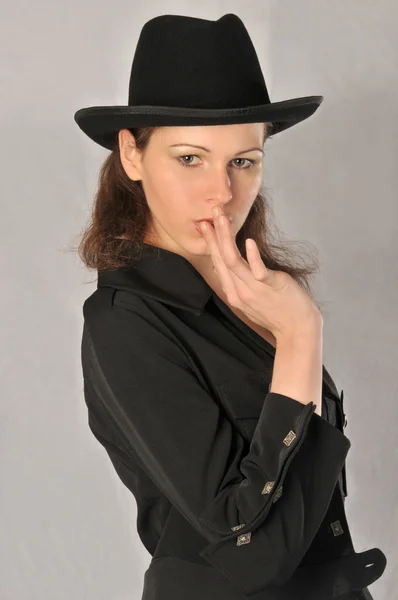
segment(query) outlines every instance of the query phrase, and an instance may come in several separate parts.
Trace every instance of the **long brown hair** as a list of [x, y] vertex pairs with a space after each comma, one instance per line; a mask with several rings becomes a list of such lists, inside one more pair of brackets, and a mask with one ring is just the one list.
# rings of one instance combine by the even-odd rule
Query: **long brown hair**
[[[97, 190], [95, 194], [90, 221], [81, 234], [79, 245], [73, 247], [88, 270], [96, 270], [126, 268], [126, 262], [123, 253], [126, 243], [133, 244], [134, 250], [140, 252], [142, 248], [150, 217], [150, 212], [141, 182], [130, 179], [126, 173], [120, 159], [119, 142], [117, 135], [114, 147], [101, 165]], [[306, 262], [303, 257], [303, 252], [299, 253], [296, 247], [299, 242], [281, 240], [281, 235], [275, 224], [271, 225], [272, 210], [263, 184], [242, 227], [236, 235], [235, 241], [242, 256], [247, 260], [245, 242], [247, 237], [255, 240], [264, 263], [268, 268], [286, 272], [304, 289], [309, 293], [321, 311], [321, 305], [316, 301], [312, 289], [310, 279], [319, 269], [319, 263], [313, 250], [310, 254], [310, 259]], [[144, 153], [157, 127], [129, 128], [135, 139], [135, 145], [140, 152]], [[264, 142], [272, 137], [272, 123], [264, 123]]]

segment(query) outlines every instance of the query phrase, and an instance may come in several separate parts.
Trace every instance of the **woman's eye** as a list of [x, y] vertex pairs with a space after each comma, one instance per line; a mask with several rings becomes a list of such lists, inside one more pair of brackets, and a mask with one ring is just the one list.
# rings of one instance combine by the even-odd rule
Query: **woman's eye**
[[[237, 166], [238, 170], [243, 170], [252, 168], [256, 163], [258, 161], [254, 160], [241, 158], [237, 158], [233, 160], [236, 161], [246, 161], [246, 163], [249, 163], [249, 166], [241, 167], [243, 166]], [[182, 166], [189, 167], [194, 166], [196, 165], [192, 165], [192, 161], [191, 163], [185, 162], [185, 160], [183, 159], [190, 158], [194, 157], [199, 158], [195, 155], [183, 155], [176, 158], [178, 159]]]
[[179, 161], [180, 161], [183, 166], [191, 166], [191, 164], [185, 162], [181, 159], [189, 158], [188, 157], [190, 158], [196, 155], [183, 155], [185, 156], [181, 156], [177, 157]]
[[[233, 160], [240, 161], [245, 161], [251, 165], [248, 167], [244, 167], [245, 168], [251, 168], [257, 162], [254, 160], [246, 159], [242, 158], [238, 158]], [[238, 167], [238, 168], [242, 168], [242, 167]]]

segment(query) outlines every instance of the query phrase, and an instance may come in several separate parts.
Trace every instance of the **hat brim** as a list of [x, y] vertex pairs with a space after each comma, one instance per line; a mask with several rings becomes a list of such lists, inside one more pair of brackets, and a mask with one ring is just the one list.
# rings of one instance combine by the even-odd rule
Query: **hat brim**
[[212, 125], [235, 124], [253, 122], [273, 122], [272, 136], [295, 125], [311, 116], [317, 109], [323, 100], [323, 96], [308, 96], [255, 106], [227, 109], [210, 109], [158, 106], [98, 106], [83, 108], [77, 111], [74, 116], [74, 120], [82, 131], [92, 140], [108, 150], [114, 150], [119, 130], [126, 128], [143, 127]]

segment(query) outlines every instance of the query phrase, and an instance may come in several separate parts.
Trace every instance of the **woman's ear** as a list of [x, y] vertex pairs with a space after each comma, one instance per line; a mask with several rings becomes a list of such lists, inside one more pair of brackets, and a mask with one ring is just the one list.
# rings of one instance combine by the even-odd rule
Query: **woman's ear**
[[141, 168], [142, 170], [141, 161], [141, 155], [136, 146], [134, 137], [128, 129], [121, 129], [118, 134], [120, 159], [127, 176], [134, 181], [142, 180]]

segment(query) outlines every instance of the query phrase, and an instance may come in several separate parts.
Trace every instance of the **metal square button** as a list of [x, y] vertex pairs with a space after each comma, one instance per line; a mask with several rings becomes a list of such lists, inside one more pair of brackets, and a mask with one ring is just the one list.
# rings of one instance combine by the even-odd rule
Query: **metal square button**
[[261, 494], [268, 494], [271, 492], [275, 482], [273, 481], [267, 481], [262, 491], [261, 490]]
[[283, 443], [287, 446], [289, 446], [296, 437], [296, 435], [294, 431], [290, 430], [287, 436], [284, 438]]
[[230, 528], [234, 531], [238, 530], [246, 525], [243, 523], [241, 524]]
[[330, 523], [330, 526], [332, 530], [334, 536], [336, 536], [340, 535], [344, 533], [344, 531], [339, 520], [335, 520], [337, 521]]
[[283, 488], [282, 484], [276, 491], [272, 501], [274, 503], [281, 497], [283, 489]]
[[251, 532], [249, 532], [238, 536], [237, 541], [237, 546], [250, 543], [251, 539]]

